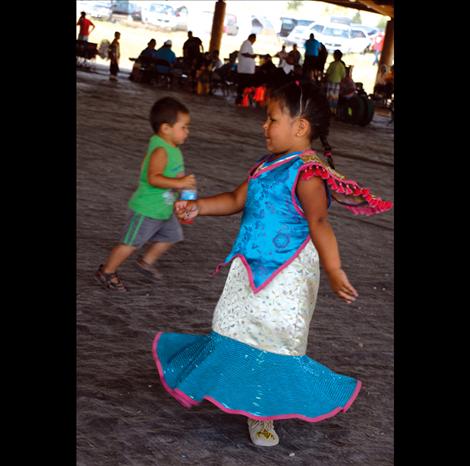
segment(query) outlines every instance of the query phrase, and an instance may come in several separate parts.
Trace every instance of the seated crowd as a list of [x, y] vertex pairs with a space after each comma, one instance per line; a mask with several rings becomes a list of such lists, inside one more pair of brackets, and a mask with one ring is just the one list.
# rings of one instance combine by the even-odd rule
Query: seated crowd
[[[188, 38], [183, 46], [183, 56], [178, 58], [172, 50], [172, 43], [169, 39], [157, 50], [155, 39], [151, 39], [145, 48], [135, 60], [130, 79], [139, 82], [164, 84], [171, 86], [175, 78], [181, 86], [185, 85], [198, 95], [212, 95], [217, 88], [225, 94], [236, 88], [237, 95], [236, 104], [243, 106], [254, 104], [263, 105], [266, 88], [277, 87], [290, 81], [314, 80], [324, 89], [331, 102], [332, 113], [335, 114], [337, 102], [347, 101], [354, 102], [351, 98], [359, 93], [365, 94], [360, 85], [352, 80], [352, 67], [347, 67], [341, 58], [342, 54], [339, 50], [335, 50], [334, 59], [325, 72], [324, 69], [328, 54], [322, 43], [318, 58], [311, 63], [306, 61], [301, 66], [301, 55], [295, 43], [290, 51], [286, 51], [285, 44], [275, 56], [279, 61], [276, 67], [270, 54], [243, 53], [244, 50], [232, 52], [222, 63], [218, 50], [205, 51], [201, 40], [188, 31]], [[237, 67], [241, 56], [259, 57], [259, 65], [256, 65], [254, 74], [249, 75], [238, 72]], [[374, 93], [389, 95], [393, 90], [393, 66], [390, 74], [384, 75], [374, 88]], [[255, 42], [256, 38], [252, 33], [251, 42]]]

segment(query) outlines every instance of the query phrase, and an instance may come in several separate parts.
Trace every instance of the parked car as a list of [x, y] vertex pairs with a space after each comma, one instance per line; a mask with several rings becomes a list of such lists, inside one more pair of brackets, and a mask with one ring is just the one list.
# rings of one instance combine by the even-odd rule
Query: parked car
[[308, 26], [314, 22], [313, 20], [309, 20], [299, 19], [287, 17], [281, 17], [281, 27], [279, 33], [279, 37], [286, 37], [292, 32], [295, 27], [300, 26]]
[[338, 23], [333, 23], [325, 25], [321, 32], [315, 34], [315, 38], [325, 45], [326, 48], [329, 53], [333, 53], [337, 49], [341, 50], [344, 53], [348, 53], [350, 48], [350, 36], [351, 30], [349, 26]]
[[374, 42], [376, 37], [382, 32], [379, 28], [370, 26], [362, 25], [351, 25], [356, 29], [360, 29], [364, 31], [369, 40], [369, 44], [366, 51], [370, 52], [371, 50], [372, 52], [371, 47]]
[[142, 12], [142, 19], [143, 23], [150, 24], [166, 30], [175, 30], [177, 23], [177, 17], [174, 10], [172, 6], [166, 4], [149, 2], [148, 4], [143, 4], [145, 6]]
[[316, 39], [319, 32], [321, 34], [326, 25], [314, 22], [308, 26], [296, 26], [286, 39], [284, 44], [292, 46], [295, 42], [299, 48], [303, 48], [305, 42], [309, 37], [312, 32]]
[[365, 30], [352, 24], [350, 32], [349, 48], [348, 53], [366, 53], [370, 47], [371, 41]]
[[[212, 24], [214, 13], [209, 11], [201, 11], [190, 15], [188, 19], [188, 30], [192, 31], [194, 36], [198, 36], [203, 40], [209, 38], [212, 30]], [[224, 33], [231, 36], [235, 36], [238, 35], [239, 29], [237, 18], [235, 14], [225, 14], [224, 25]]]
[[176, 18], [175, 23], [175, 30], [184, 30], [182, 31], [188, 30], [188, 10], [186, 6], [182, 6], [175, 9], [175, 14]]
[[130, 2], [131, 6], [131, 14], [132, 20], [137, 21], [142, 21], [142, 12], [141, 1], [136, 1], [132, 2], [133, 1]]
[[224, 32], [228, 35], [232, 36], [236, 36], [238, 34], [239, 28], [237, 22], [237, 18], [235, 15], [231, 14], [227, 14], [225, 15], [224, 26]]
[[243, 21], [240, 28], [240, 32], [243, 36], [247, 36], [251, 33], [253, 33], [260, 37], [272, 38], [273, 43], [279, 44], [279, 38], [275, 28], [270, 20], [265, 16], [255, 15], [251, 15], [251, 21]]
[[347, 17], [343, 16], [331, 16], [330, 19], [330, 23], [340, 24], [351, 25], [352, 21], [352, 18]]
[[89, 1], [85, 2], [86, 1], [81, 1], [77, 3], [77, 8], [80, 8], [80, 11], [85, 11], [88, 17], [106, 21], [110, 19], [111, 15], [111, 1], [99, 1], [93, 2]]
[[141, 21], [141, 10], [139, 4], [134, 4], [129, 1], [125, 0], [113, 0], [111, 3], [111, 10], [110, 21], [114, 22], [123, 20], [136, 21]]
[[294, 43], [301, 47], [304, 45], [305, 41], [308, 36], [305, 31], [309, 28], [306, 26], [296, 26], [288, 35], [285, 39], [284, 42], [286, 46], [292, 46]]
[[364, 30], [355, 26], [350, 26], [340, 23], [330, 23], [328, 24], [315, 23], [305, 28], [296, 27], [286, 39], [286, 45], [291, 45], [296, 42], [299, 48], [302, 48], [312, 32], [317, 40], [324, 44], [328, 52], [331, 53], [338, 49], [345, 53], [365, 53], [369, 46], [370, 40]]

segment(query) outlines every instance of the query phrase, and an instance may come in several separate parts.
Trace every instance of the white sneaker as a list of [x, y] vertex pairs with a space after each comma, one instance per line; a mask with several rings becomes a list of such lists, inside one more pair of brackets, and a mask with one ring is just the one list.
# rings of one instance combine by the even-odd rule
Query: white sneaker
[[248, 424], [249, 432], [251, 440], [255, 445], [262, 446], [276, 446], [279, 442], [279, 438], [277, 434], [274, 429], [273, 421], [260, 421], [248, 419]]

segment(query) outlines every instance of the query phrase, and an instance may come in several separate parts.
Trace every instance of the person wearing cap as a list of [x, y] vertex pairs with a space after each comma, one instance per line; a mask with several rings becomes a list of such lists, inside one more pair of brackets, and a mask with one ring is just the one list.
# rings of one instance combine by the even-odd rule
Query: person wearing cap
[[162, 60], [166, 60], [170, 65], [170, 67], [163, 65], [157, 65], [156, 69], [158, 73], [164, 74], [168, 74], [171, 70], [171, 66], [176, 62], [176, 57], [175, 53], [171, 50], [172, 44], [172, 40], [168, 40], [164, 42], [162, 47], [158, 49], [155, 53], [155, 57]]
[[77, 22], [77, 26], [80, 26], [80, 28], [78, 36], [78, 40], [84, 41], [88, 41], [89, 34], [95, 29], [95, 25], [88, 19], [86, 17], [86, 12], [82, 11], [80, 17]]

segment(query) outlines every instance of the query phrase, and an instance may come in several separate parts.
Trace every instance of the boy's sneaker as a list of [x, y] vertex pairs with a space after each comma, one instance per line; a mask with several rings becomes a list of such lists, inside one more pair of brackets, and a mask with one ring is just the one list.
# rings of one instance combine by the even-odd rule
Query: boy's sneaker
[[95, 277], [99, 283], [101, 283], [105, 288], [121, 292], [127, 292], [128, 290], [124, 285], [120, 278], [118, 276], [116, 272], [112, 273], [105, 273], [103, 270], [103, 265], [101, 264], [95, 274]]
[[249, 432], [251, 440], [255, 445], [260, 446], [276, 446], [279, 442], [279, 438], [277, 434], [274, 429], [273, 421], [260, 421], [248, 419], [248, 424]]
[[140, 271], [141, 271], [145, 274], [150, 277], [158, 280], [162, 278], [162, 274], [152, 265], [146, 262], [141, 258], [136, 261], [137, 265]]

